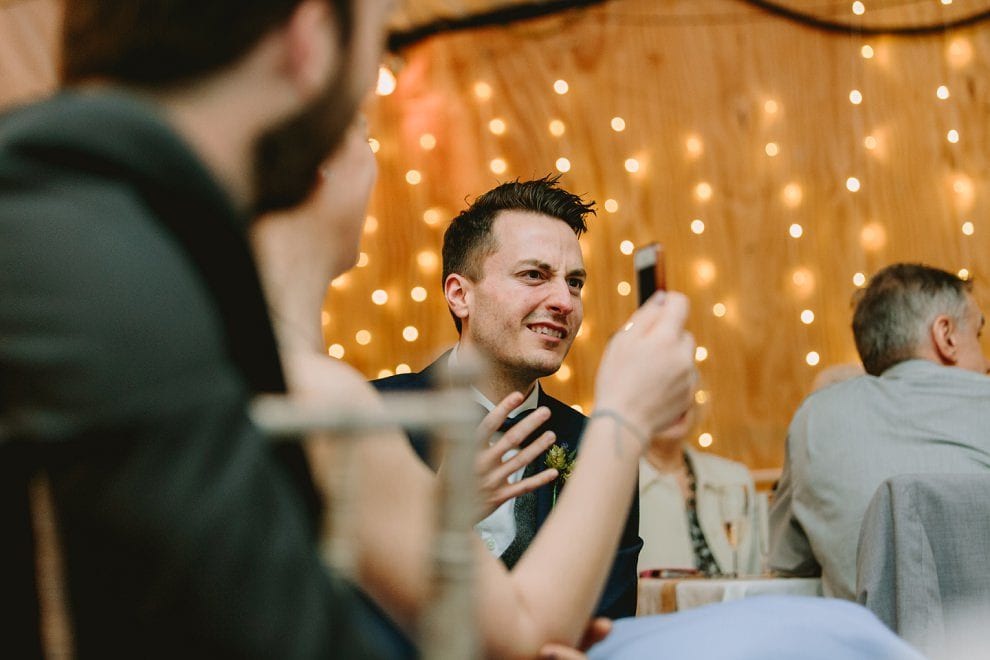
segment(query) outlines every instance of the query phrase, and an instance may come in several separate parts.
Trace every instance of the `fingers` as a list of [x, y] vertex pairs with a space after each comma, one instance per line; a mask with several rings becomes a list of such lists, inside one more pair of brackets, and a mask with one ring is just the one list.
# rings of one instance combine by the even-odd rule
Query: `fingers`
[[488, 442], [493, 434], [497, 431], [510, 412], [521, 404], [523, 400], [523, 395], [518, 392], [513, 392], [507, 396], [490, 412], [484, 417], [478, 428], [478, 432], [477, 436], [480, 444], [487, 446]]
[[504, 502], [510, 499], [526, 494], [552, 482], [559, 476], [559, 472], [555, 469], [549, 468], [527, 478], [513, 484], [509, 484], [504, 487], [499, 489], [494, 495], [492, 504], [496, 508]]
[[579, 649], [583, 650], [587, 650], [595, 644], [603, 640], [612, 631], [612, 620], [604, 617], [597, 617], [590, 622], [579, 645]]
[[[528, 446], [506, 461], [501, 462], [501, 458], [508, 451], [517, 446], [521, 440], [511, 441], [498, 455], [500, 463], [490, 471], [494, 478], [501, 482], [508, 478], [511, 474], [523, 468], [534, 460], [548, 448], [552, 445], [556, 438], [555, 432], [547, 431], [542, 434]], [[491, 449], [501, 448], [501, 441]]]
[[586, 660], [587, 656], [583, 653], [575, 649], [557, 644], [548, 644], [541, 648], [539, 659], [544, 660]]
[[673, 334], [680, 332], [686, 322], [690, 306], [687, 297], [677, 292], [661, 292], [655, 293], [639, 308], [631, 315], [629, 322], [623, 327], [626, 331], [640, 336], [656, 329], [664, 330]]

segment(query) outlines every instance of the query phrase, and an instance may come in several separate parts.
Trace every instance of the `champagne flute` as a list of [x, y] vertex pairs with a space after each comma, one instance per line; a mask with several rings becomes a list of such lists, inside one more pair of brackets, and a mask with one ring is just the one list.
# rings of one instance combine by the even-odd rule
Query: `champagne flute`
[[745, 484], [727, 484], [718, 487], [719, 495], [719, 503], [725, 536], [732, 550], [733, 563], [729, 578], [739, 578], [739, 548], [740, 542], [747, 532], [746, 527], [749, 515], [749, 491]]

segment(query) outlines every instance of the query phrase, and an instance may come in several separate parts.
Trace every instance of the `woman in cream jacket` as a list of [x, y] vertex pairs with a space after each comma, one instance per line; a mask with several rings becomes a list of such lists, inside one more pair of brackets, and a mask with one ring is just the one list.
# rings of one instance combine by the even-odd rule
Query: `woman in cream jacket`
[[[640, 464], [640, 534], [644, 542], [639, 561], [639, 569], [692, 568], [710, 576], [726, 574], [756, 575], [761, 572], [760, 538], [754, 482], [747, 468], [740, 463], [693, 449], [686, 440], [694, 427], [697, 411], [695, 407], [662, 433], [654, 437]], [[738, 567], [734, 567], [733, 552], [727, 535], [725, 522], [731, 506], [737, 509], [744, 490], [748, 504], [744, 523], [739, 531]]]

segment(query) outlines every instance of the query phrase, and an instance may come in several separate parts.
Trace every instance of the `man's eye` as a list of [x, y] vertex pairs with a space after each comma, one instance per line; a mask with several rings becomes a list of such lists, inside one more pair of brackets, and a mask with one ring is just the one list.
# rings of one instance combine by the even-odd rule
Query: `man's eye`
[[583, 289], [585, 283], [584, 280], [573, 278], [568, 281], [569, 286], [579, 290]]
[[523, 277], [529, 279], [541, 279], [542, 275], [539, 271], [533, 270], [523, 272]]

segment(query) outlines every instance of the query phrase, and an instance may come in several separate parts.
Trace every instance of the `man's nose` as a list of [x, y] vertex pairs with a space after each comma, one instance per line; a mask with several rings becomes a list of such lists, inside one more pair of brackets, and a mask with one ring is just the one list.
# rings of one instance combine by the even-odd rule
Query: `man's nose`
[[549, 284], [551, 289], [546, 302], [549, 309], [561, 314], [570, 314], [574, 308], [574, 303], [572, 294], [570, 288], [563, 279], [554, 279]]

